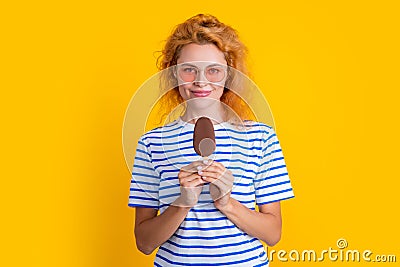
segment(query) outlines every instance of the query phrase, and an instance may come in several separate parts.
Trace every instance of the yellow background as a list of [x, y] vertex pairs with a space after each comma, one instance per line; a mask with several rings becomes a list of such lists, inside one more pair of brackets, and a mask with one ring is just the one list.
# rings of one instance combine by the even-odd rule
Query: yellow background
[[[264, 93], [271, 107], [296, 197], [283, 203], [284, 228], [282, 240], [274, 249], [296, 250], [336, 248], [336, 239], [343, 237], [349, 242], [349, 249], [370, 249], [376, 254], [396, 254], [398, 259], [396, 264], [368, 264], [368, 266], [398, 266], [400, 260], [399, 201], [398, 141], [399, 133], [399, 73], [398, 10], [393, 1], [258, 1], [187, 1], [38, 1], [3, 3], [1, 10], [1, 116], [2, 124], [1, 249], [0, 266], [151, 266], [153, 256], [144, 256], [136, 250], [133, 235], [134, 210], [127, 208], [130, 177], [122, 152], [122, 123], [125, 110], [136, 89], [149, 77], [156, 72], [154, 52], [160, 49], [173, 26], [198, 13], [210, 13], [237, 29], [250, 51], [250, 67], [257, 83]], [[332, 263], [327, 260], [323, 263], [272, 262], [271, 266], [363, 266], [367, 263]]]

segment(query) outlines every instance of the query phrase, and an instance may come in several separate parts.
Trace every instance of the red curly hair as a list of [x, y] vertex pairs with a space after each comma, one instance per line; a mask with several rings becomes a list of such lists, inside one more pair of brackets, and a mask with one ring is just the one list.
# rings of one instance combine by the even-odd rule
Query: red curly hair
[[[249, 75], [246, 64], [247, 50], [246, 46], [240, 41], [236, 30], [229, 26], [221, 22], [215, 17], [211, 15], [199, 14], [176, 26], [172, 33], [167, 39], [163, 50], [157, 60], [157, 66], [159, 70], [171, 70], [161, 75], [163, 87], [169, 89], [162, 97], [161, 99], [165, 112], [164, 117], [168, 115], [175, 107], [184, 102], [181, 96], [171, 67], [176, 65], [182, 49], [185, 45], [193, 43], [201, 45], [208, 44], [214, 44], [224, 55], [228, 66], [237, 70], [241, 73], [247, 76]], [[252, 113], [247, 105], [232, 89], [236, 87], [240, 87], [239, 77], [235, 78], [229, 77], [220, 100], [234, 111], [241, 120], [252, 118]]]

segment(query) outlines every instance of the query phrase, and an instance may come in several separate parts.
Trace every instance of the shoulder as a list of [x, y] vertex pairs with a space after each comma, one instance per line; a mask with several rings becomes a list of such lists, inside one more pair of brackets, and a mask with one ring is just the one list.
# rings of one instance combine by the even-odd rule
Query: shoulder
[[261, 142], [257, 144], [259, 144], [263, 147], [276, 140], [276, 134], [274, 128], [270, 125], [261, 122], [249, 120], [244, 120], [243, 123], [247, 135], [250, 140], [257, 140]]
[[171, 135], [172, 135], [177, 132], [179, 132], [180, 128], [182, 127], [178, 120], [175, 120], [163, 126], [157, 127], [144, 133], [139, 139], [139, 142], [143, 142], [145, 144], [152, 142], [159, 140], [159, 141], [164, 137]]
[[243, 122], [244, 128], [245, 126], [246, 131], [263, 135], [268, 135], [275, 134], [273, 127], [264, 123], [250, 120], [244, 120]]

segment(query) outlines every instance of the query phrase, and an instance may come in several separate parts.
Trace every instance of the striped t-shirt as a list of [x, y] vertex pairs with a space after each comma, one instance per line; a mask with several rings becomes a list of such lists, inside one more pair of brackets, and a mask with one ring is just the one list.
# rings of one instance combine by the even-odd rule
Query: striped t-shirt
[[[216, 150], [209, 158], [221, 163], [234, 174], [234, 182], [231, 197], [235, 199], [250, 209], [255, 210], [255, 206], [290, 198], [294, 196], [281, 148], [273, 128], [262, 123], [246, 121], [245, 127], [239, 127], [228, 122], [214, 125], [216, 140]], [[154, 262], [155, 266], [268, 266], [268, 260], [262, 244], [258, 239], [245, 233], [234, 224], [214, 206], [209, 190], [209, 185], [204, 185], [197, 204], [188, 212], [187, 216], [173, 235], [159, 247]], [[194, 124], [186, 123], [180, 118], [164, 126], [154, 129], [142, 135], [138, 142], [134, 161], [128, 207], [144, 207], [157, 209], [161, 214], [180, 194], [178, 175], [180, 168], [202, 158], [195, 153], [193, 146], [193, 138]]]

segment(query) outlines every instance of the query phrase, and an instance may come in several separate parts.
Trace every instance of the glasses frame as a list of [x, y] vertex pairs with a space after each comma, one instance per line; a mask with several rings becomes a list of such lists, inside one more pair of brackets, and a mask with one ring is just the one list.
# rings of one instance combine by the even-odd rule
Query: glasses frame
[[[175, 77], [179, 79], [185, 84], [199, 82], [205, 82], [213, 84], [222, 85], [226, 80], [228, 76], [228, 65], [220, 64], [222, 63], [213, 62], [200, 62], [197, 61], [193, 62], [185, 62], [175, 65], [174, 73]], [[207, 70], [213, 67], [217, 67], [222, 69], [224, 73], [222, 78], [220, 80], [216, 81], [210, 81], [208, 77], [207, 76]], [[198, 70], [195, 78], [192, 80], [185, 80], [181, 75], [180, 70], [184, 68], [185, 66], [192, 67]], [[204, 64], [206, 63], [209, 65]], [[203, 65], [206, 65], [204, 66], [200, 66]]]

